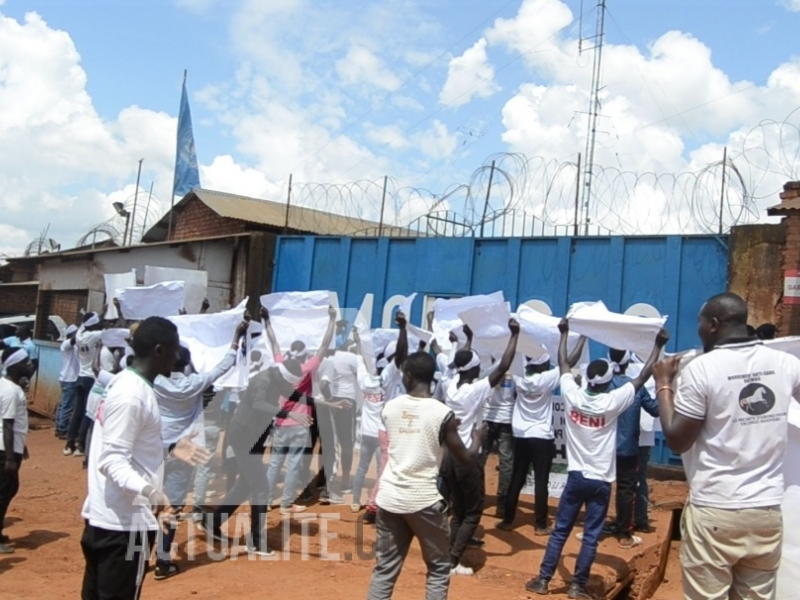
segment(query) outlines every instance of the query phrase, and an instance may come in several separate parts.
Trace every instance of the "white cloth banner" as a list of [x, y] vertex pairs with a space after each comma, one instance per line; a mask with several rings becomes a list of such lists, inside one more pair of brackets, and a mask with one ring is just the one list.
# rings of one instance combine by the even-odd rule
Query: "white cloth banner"
[[115, 294], [118, 299], [125, 318], [133, 320], [140, 320], [153, 316], [166, 317], [177, 316], [183, 308], [185, 301], [185, 290], [183, 281], [161, 282], [152, 286], [117, 289]]
[[[178, 329], [180, 340], [190, 351], [195, 370], [199, 373], [205, 373], [211, 370], [222, 360], [229, 349], [233, 340], [234, 331], [243, 319], [247, 298], [240, 305], [233, 309], [218, 313], [174, 316], [168, 319], [174, 323]], [[237, 371], [238, 364], [242, 362], [244, 358], [240, 352], [236, 367], [223, 377], [227, 382], [220, 380], [216, 382], [217, 387], [236, 387], [230, 383], [239, 384], [239, 375], [235, 376], [231, 382], [231, 373]]]
[[106, 313], [104, 318], [108, 320], [116, 320], [119, 316], [115, 307], [113, 300], [118, 289], [136, 287], [137, 283], [136, 274], [136, 270], [132, 269], [130, 272], [120, 273], [110, 273], [104, 275], [107, 307]]
[[372, 294], [367, 294], [362, 302], [361, 306], [353, 324], [354, 329], [358, 332], [362, 355], [368, 372], [372, 373], [376, 373], [376, 356], [378, 349], [376, 348], [372, 338], [370, 318], [371, 314], [370, 309], [374, 298]]
[[[377, 328], [370, 331], [372, 344], [376, 355], [383, 352], [386, 346], [391, 342], [396, 342], [399, 337], [399, 329]], [[416, 352], [421, 339], [414, 335], [407, 328], [407, 333], [409, 350], [409, 354]]]
[[[558, 349], [561, 335], [558, 326], [561, 320], [560, 318], [543, 314], [526, 305], [519, 305], [517, 315], [521, 330], [520, 351], [533, 358], [538, 358], [545, 349], [550, 356], [553, 364], [558, 364]], [[571, 329], [568, 336], [568, 351], [572, 351], [578, 342], [580, 335]], [[580, 363], [588, 363], [589, 359], [588, 346], [586, 346], [582, 355]]]
[[462, 322], [458, 315], [472, 308], [505, 302], [503, 292], [499, 291], [488, 295], [478, 295], [449, 299], [438, 298], [434, 301], [434, 309], [433, 334], [443, 351], [448, 351], [452, 346], [449, 340], [449, 332], [454, 331], [463, 339]]
[[[307, 292], [281, 292], [260, 296], [261, 304], [269, 310], [271, 323], [275, 333], [282, 352], [287, 352], [294, 341], [299, 340], [305, 343], [308, 352], [316, 352], [318, 349], [329, 323], [328, 309], [332, 304], [331, 294], [327, 291], [311, 291]], [[331, 342], [331, 348], [335, 348], [335, 335]]]
[[111, 328], [103, 331], [101, 335], [101, 341], [104, 347], [109, 348], [122, 348], [124, 349], [128, 347], [127, 340], [130, 334], [129, 329], [123, 328]]
[[651, 354], [656, 336], [667, 320], [667, 317], [651, 318], [625, 315], [609, 311], [602, 302], [595, 302], [577, 303], [571, 307], [567, 316], [570, 326], [570, 330], [611, 348], [632, 351], [645, 360]]
[[331, 303], [331, 296], [329, 291], [310, 291], [308, 292], [280, 292], [262, 295], [260, 299], [262, 305], [272, 313], [274, 310], [276, 313], [288, 310], [292, 310], [310, 308], [323, 308], [327, 309]]
[[208, 271], [161, 267], [147, 265], [145, 268], [144, 285], [148, 286], [169, 281], [183, 281], [185, 291], [184, 308], [188, 314], [199, 314], [203, 301], [208, 296]]

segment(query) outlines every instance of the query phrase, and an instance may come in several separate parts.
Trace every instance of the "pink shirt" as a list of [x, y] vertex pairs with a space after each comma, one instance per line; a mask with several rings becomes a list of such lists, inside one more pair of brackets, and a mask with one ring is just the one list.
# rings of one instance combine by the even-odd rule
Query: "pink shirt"
[[[304, 395], [312, 396], [312, 380], [313, 376], [320, 364], [320, 358], [315, 355], [302, 365], [303, 378], [296, 390]], [[303, 413], [311, 417], [312, 415], [312, 408], [303, 398], [292, 410], [295, 412]], [[276, 419], [276, 424], [278, 427], [291, 426], [300, 426], [302, 425], [289, 417]], [[273, 359], [277, 363], [281, 363], [285, 360], [282, 354], [276, 354]], [[279, 402], [281, 408], [283, 408], [288, 399], [281, 396]]]

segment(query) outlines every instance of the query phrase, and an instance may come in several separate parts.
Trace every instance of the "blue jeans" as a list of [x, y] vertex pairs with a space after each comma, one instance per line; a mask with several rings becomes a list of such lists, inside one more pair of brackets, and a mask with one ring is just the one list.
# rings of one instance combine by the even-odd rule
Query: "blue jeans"
[[[200, 512], [198, 508], [205, 504], [209, 482], [212, 475], [212, 468], [209, 463], [197, 465], [194, 486], [194, 499], [193, 504], [196, 512]], [[213, 457], [216, 452], [220, 435], [220, 431], [219, 427], [212, 425], [205, 425], [205, 434], [206, 448]]]
[[[170, 455], [166, 455], [164, 465], [164, 493], [168, 497], [173, 508], [178, 509], [184, 506], [194, 476], [194, 467]], [[169, 563], [172, 543], [177, 529], [170, 527], [167, 533], [159, 531], [158, 535], [160, 539], [158, 546], [157, 563], [165, 565]]]
[[380, 470], [381, 458], [379, 441], [378, 437], [362, 436], [359, 451], [359, 463], [354, 481], [353, 492], [353, 504], [360, 504], [361, 500], [361, 495], [365, 478], [374, 455], [376, 459], [376, 467]]
[[77, 381], [71, 382], [64, 382], [60, 382], [62, 393], [60, 401], [57, 409], [56, 420], [56, 433], [62, 435], [66, 435], [69, 427], [70, 420], [74, 407], [77, 385]]
[[557, 510], [555, 527], [549, 539], [544, 558], [540, 568], [539, 578], [550, 582], [558, 566], [564, 546], [578, 518], [581, 508], [585, 503], [586, 511], [582, 544], [577, 559], [572, 583], [580, 585], [587, 584], [608, 509], [611, 495], [611, 483], [586, 478], [579, 472], [570, 470]]
[[274, 432], [272, 453], [267, 477], [269, 484], [268, 498], [271, 503], [274, 496], [275, 487], [285, 460], [286, 464], [286, 473], [281, 504], [281, 508], [292, 508], [296, 495], [297, 480], [303, 472], [305, 448], [310, 444], [310, 436], [308, 428], [300, 426], [285, 426], [276, 428]]
[[638, 483], [636, 492], [635, 515], [634, 519], [636, 527], [643, 528], [649, 526], [648, 507], [649, 509], [649, 489], [647, 480], [648, 468], [651, 452], [651, 447], [647, 446], [642, 446], [639, 450]]

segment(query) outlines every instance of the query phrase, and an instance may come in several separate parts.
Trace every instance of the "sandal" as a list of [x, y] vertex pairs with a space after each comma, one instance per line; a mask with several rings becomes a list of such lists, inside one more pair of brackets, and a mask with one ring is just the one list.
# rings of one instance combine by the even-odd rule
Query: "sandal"
[[625, 537], [621, 538], [618, 542], [619, 547], [623, 549], [631, 549], [638, 546], [642, 544], [643, 542], [642, 538], [634, 535], [635, 536]]

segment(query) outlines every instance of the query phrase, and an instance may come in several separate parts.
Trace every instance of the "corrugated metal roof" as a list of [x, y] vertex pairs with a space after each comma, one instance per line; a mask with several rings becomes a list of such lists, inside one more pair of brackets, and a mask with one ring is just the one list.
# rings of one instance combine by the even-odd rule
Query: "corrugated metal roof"
[[[285, 226], [289, 233], [306, 233], [322, 235], [377, 235], [379, 223], [358, 218], [350, 217], [294, 205], [289, 206], [289, 221], [286, 225], [286, 204], [272, 201], [203, 189], [194, 189], [188, 194], [174, 207], [175, 219], [183, 207], [192, 197], [196, 197], [222, 218], [230, 218], [268, 227], [280, 232]], [[147, 242], [166, 239], [169, 213], [148, 231], [143, 240]], [[408, 236], [410, 231], [404, 228], [383, 226], [383, 236]]]
[[773, 216], [779, 216], [787, 214], [790, 211], [800, 210], [800, 198], [794, 198], [787, 200], [783, 201], [782, 203], [776, 206], [772, 207], [767, 210], [768, 215]]

